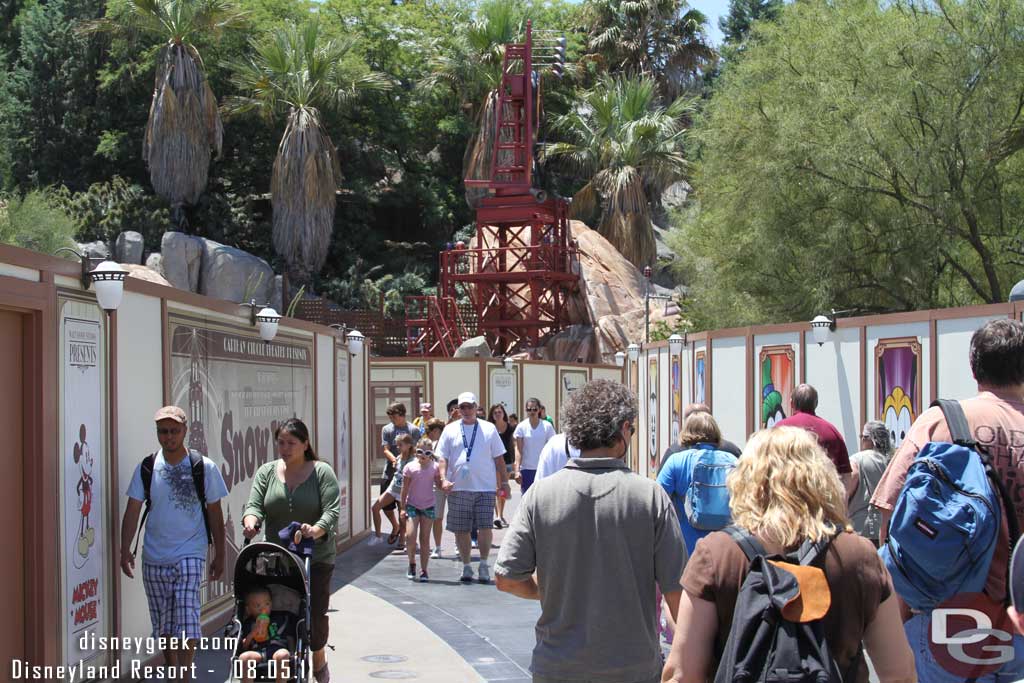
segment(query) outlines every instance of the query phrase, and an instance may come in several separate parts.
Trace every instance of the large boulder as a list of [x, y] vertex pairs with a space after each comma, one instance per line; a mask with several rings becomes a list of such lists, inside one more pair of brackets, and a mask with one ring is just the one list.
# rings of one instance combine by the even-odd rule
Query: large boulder
[[165, 286], [171, 286], [171, 284], [158, 272], [146, 266], [132, 263], [121, 263], [121, 267], [128, 272], [128, 277], [147, 281]]
[[594, 328], [590, 325], [576, 324], [563, 329], [548, 339], [544, 346], [536, 355], [542, 359], [572, 361], [583, 363], [595, 363], [601, 360]]
[[478, 357], [489, 358], [493, 355], [484, 336], [478, 336], [466, 340], [454, 353], [454, 358], [476, 358]]
[[81, 253], [88, 257], [106, 259], [110, 257], [110, 250], [107, 244], [102, 241], [96, 241], [85, 243], [78, 243], [78, 248]]
[[142, 264], [144, 245], [143, 237], [139, 232], [133, 231], [124, 231], [117, 236], [114, 246], [114, 256], [121, 263], [136, 264]]
[[155, 271], [163, 276], [163, 259], [162, 254], [158, 252], [153, 252], [147, 257], [145, 262], [145, 266], [150, 269]]
[[224, 299], [238, 303], [252, 299], [259, 305], [269, 303], [274, 287], [274, 274], [272, 268], [263, 260], [245, 251], [209, 240], [202, 239], [201, 271], [199, 281], [199, 293], [215, 298]]
[[203, 251], [203, 239], [186, 235], [180, 232], [165, 232], [162, 237], [161, 246], [162, 264], [164, 276], [174, 287], [188, 291], [198, 292]]
[[284, 287], [283, 278], [282, 274], [274, 276], [272, 290], [270, 298], [270, 305], [278, 312], [284, 316], [285, 310], [285, 305], [291, 302], [285, 302], [283, 293]]

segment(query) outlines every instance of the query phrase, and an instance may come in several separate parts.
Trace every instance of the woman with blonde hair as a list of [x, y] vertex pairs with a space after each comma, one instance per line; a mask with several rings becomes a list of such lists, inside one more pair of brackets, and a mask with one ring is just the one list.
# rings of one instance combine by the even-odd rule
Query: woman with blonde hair
[[[799, 548], [806, 541], [830, 541], [821, 564], [831, 595], [831, 604], [821, 622], [828, 647], [840, 671], [847, 672], [854, 683], [868, 683], [869, 677], [862, 640], [881, 683], [916, 682], [913, 656], [903, 630], [897, 600], [890, 578], [872, 543], [854, 533], [846, 516], [845, 491], [834, 466], [811, 433], [798, 428], [778, 427], [755, 434], [727, 480], [734, 525], [754, 537], [769, 555], [785, 555]], [[749, 568], [746, 554], [728, 532], [713, 532], [698, 542], [681, 580], [683, 588], [673, 646], [661, 679], [677, 683], [704, 683], [713, 678], [731, 627], [735, 605]]]

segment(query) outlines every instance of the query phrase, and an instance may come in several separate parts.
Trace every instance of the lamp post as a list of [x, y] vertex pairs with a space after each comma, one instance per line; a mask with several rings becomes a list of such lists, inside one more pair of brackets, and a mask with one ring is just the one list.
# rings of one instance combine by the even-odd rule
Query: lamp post
[[250, 325], [254, 327], [258, 325], [261, 338], [264, 342], [269, 343], [276, 335], [278, 328], [278, 323], [282, 316], [272, 307], [267, 304], [257, 304], [255, 299], [252, 299], [248, 302], [243, 302], [238, 305], [248, 307], [250, 311]]
[[841, 314], [854, 312], [858, 309], [848, 309], [837, 311], [832, 308], [828, 315], [820, 314], [810, 321], [810, 324], [813, 338], [819, 347], [829, 340], [832, 332], [836, 331], [836, 317]]
[[[124, 281], [128, 273], [116, 262], [106, 259], [89, 256], [69, 247], [61, 247], [55, 251], [54, 255], [66, 252], [73, 254], [80, 259], [81, 269], [79, 277], [82, 288], [87, 291], [95, 283], [97, 302], [108, 314], [119, 308], [123, 295]], [[90, 271], [93, 262], [99, 263]]]
[[646, 281], [645, 292], [645, 343], [650, 343], [650, 300], [654, 299], [657, 300], [670, 301], [671, 297], [667, 295], [651, 294], [651, 284], [652, 270], [649, 265], [644, 267], [643, 274]]
[[357, 356], [362, 352], [365, 336], [357, 330], [353, 330], [346, 335], [349, 346], [349, 351], [352, 356]]

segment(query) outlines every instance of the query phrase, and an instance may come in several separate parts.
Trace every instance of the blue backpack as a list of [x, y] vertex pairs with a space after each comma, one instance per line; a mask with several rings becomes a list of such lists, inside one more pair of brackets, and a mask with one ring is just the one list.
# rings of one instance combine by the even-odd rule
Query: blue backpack
[[998, 473], [993, 467], [987, 451], [973, 439], [963, 410], [957, 401], [941, 400], [933, 403], [941, 408], [949, 429], [952, 443], [931, 442], [924, 445], [909, 468], [905, 484], [895, 504], [886, 540], [879, 553], [891, 575], [896, 592], [912, 609], [929, 611], [958, 593], [981, 592], [985, 586], [1001, 526], [1000, 499], [1007, 510], [1011, 549], [1019, 533], [1015, 510]]
[[726, 477], [736, 467], [737, 461], [736, 457], [729, 453], [718, 450], [703, 444], [697, 447], [701, 451], [691, 471], [691, 480], [684, 497], [684, 508], [687, 519], [692, 527], [699, 530], [720, 530], [730, 525], [732, 521]]

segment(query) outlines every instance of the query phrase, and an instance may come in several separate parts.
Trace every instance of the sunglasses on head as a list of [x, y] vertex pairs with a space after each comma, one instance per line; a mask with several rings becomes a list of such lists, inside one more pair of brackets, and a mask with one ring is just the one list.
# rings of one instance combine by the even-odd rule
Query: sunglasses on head
[[415, 453], [418, 456], [430, 457], [434, 454], [432, 450], [428, 450], [416, 449]]

